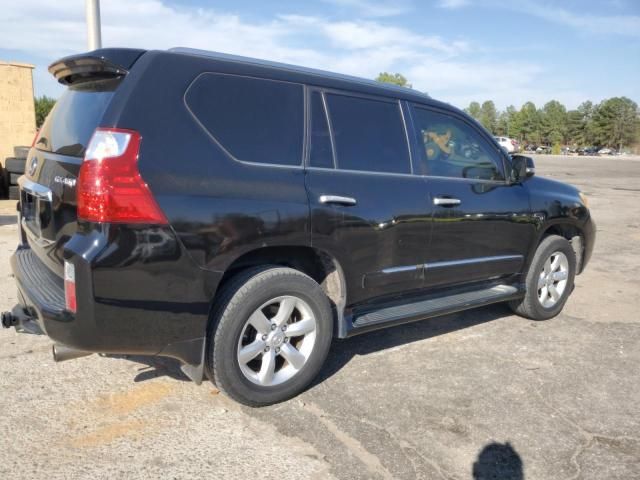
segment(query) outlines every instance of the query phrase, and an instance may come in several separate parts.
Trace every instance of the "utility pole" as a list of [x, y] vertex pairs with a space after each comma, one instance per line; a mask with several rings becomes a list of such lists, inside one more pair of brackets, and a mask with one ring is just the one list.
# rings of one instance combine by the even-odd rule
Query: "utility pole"
[[85, 0], [86, 17], [87, 27], [87, 32], [88, 50], [93, 50], [101, 48], [102, 44], [101, 39], [100, 7], [99, 0]]

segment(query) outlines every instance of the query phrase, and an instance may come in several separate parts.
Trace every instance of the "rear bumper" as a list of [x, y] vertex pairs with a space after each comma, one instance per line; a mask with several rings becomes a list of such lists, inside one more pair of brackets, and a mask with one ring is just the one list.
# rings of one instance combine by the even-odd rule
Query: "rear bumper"
[[45, 267], [28, 247], [17, 250], [11, 258], [10, 263], [17, 285], [20, 304], [17, 308], [23, 310], [16, 313], [24, 318], [30, 318], [37, 322], [38, 326], [43, 333], [47, 334], [47, 326], [54, 322], [68, 323], [73, 321], [73, 315], [64, 308], [64, 291], [63, 280]]
[[[19, 248], [10, 260], [18, 291], [20, 304], [14, 309], [14, 317], [37, 324], [37, 328], [22, 329], [28, 331], [40, 330], [56, 343], [88, 352], [111, 354], [157, 355], [175, 358], [186, 364], [199, 365], [202, 361], [210, 301], [218, 281], [218, 276], [197, 268], [175, 240], [170, 228], [161, 234], [168, 244], [160, 248], [150, 247], [148, 241], [150, 233], [144, 229], [130, 229], [123, 226], [114, 227], [104, 226], [77, 234], [65, 245], [64, 259], [74, 264], [76, 275], [77, 313], [65, 309], [64, 283], [62, 278], [48, 268], [32, 248]], [[158, 229], [154, 228], [153, 235], [158, 235]]]

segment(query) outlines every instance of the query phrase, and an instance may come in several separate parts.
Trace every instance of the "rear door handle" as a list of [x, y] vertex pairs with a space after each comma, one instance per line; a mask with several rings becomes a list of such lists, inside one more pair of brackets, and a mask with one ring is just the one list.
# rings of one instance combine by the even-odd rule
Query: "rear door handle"
[[335, 195], [321, 195], [319, 198], [320, 203], [325, 204], [336, 204], [348, 206], [353, 206], [357, 203], [355, 198]]
[[462, 201], [456, 198], [440, 197], [434, 197], [433, 200], [433, 204], [437, 206], [453, 206], [460, 205]]

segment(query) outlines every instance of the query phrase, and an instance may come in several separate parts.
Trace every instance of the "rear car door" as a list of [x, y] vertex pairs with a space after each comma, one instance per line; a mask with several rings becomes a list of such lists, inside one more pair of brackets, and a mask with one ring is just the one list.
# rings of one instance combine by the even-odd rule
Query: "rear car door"
[[412, 174], [411, 158], [401, 103], [395, 99], [357, 95], [346, 92], [310, 90], [309, 102], [310, 110], [309, 146], [306, 179], [311, 212], [313, 246], [329, 252], [336, 257], [342, 266], [346, 279], [348, 296], [347, 305], [377, 302], [387, 296], [422, 288], [422, 265], [429, 238], [431, 208], [427, 198], [423, 179]]
[[417, 149], [416, 167], [424, 176], [433, 210], [433, 224], [430, 244], [425, 257], [425, 285], [429, 287], [468, 283], [507, 277], [521, 272], [534, 235], [534, 226], [531, 221], [529, 199], [526, 188], [521, 184], [512, 184], [506, 180], [506, 157], [497, 144], [473, 122], [454, 112], [420, 105], [412, 105], [411, 114]]

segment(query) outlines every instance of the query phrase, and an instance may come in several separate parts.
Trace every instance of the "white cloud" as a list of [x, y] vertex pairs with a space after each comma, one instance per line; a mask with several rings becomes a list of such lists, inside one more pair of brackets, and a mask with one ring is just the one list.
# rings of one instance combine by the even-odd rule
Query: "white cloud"
[[438, 2], [438, 6], [442, 8], [449, 9], [457, 9], [466, 6], [470, 4], [470, 0], [441, 0]]
[[399, 15], [405, 13], [409, 10], [409, 6], [405, 1], [395, 0], [390, 1], [370, 0], [322, 0], [326, 3], [339, 7], [354, 9], [359, 15], [366, 17], [386, 17]]
[[[173, 7], [161, 0], [112, 0], [102, 3], [103, 42], [108, 47], [122, 46], [155, 49], [184, 46], [280, 61], [370, 78], [374, 78], [381, 71], [402, 72], [416, 89], [459, 106], [466, 106], [471, 99], [481, 100], [493, 97], [499, 107], [547, 94], [547, 99], [555, 97], [554, 92], [544, 91], [540, 86], [541, 68], [532, 68], [526, 61], [503, 65], [498, 58], [480, 61], [466, 39], [438, 37], [372, 20], [338, 21], [316, 16], [280, 15], [261, 21], [250, 21], [238, 15], [208, 8]], [[25, 57], [41, 59], [35, 73], [36, 93], [57, 94], [61, 90], [45, 70], [48, 63], [62, 56], [85, 50], [86, 35], [82, 2], [50, 2], [46, 0], [22, 0], [6, 6], [0, 19], [0, 47], [23, 53]], [[560, 85], [557, 90], [567, 92], [571, 90]]]
[[[511, 10], [540, 18], [553, 23], [570, 27], [582, 32], [612, 35], [621, 35], [635, 37], [640, 37], [640, 16], [634, 15], [609, 14], [607, 8], [607, 13], [598, 14], [584, 13], [584, 11], [573, 11], [550, 0], [539, 1], [531, 0], [512, 0], [508, 2], [497, 0], [484, 0], [482, 5], [499, 9]], [[616, 8], [622, 8], [621, 4]], [[447, 0], [454, 2], [458, 0]]]

